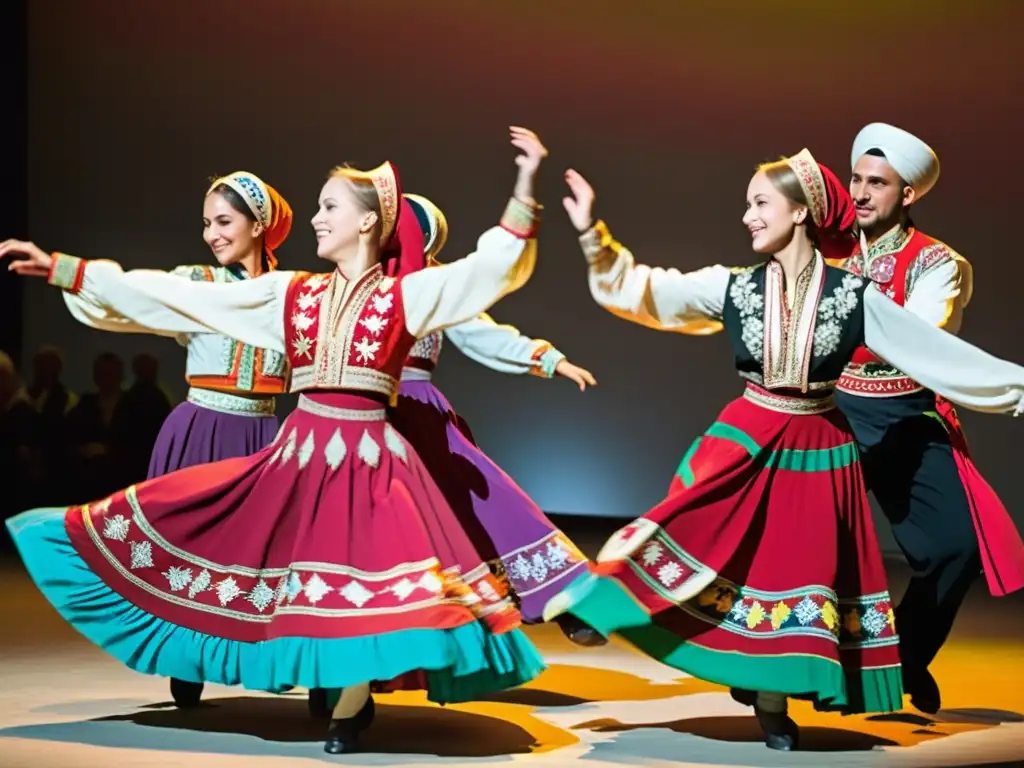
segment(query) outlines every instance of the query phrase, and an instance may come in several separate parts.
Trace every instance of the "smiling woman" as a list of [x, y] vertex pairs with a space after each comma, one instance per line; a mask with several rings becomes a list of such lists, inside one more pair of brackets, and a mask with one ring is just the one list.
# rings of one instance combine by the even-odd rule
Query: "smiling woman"
[[[521, 616], [474, 546], [412, 445], [389, 424], [385, 407], [397, 394], [402, 366], [416, 339], [475, 317], [528, 280], [535, 264], [536, 207], [532, 186], [545, 149], [534, 134], [512, 129], [512, 144], [519, 148], [517, 184], [498, 225], [481, 235], [474, 255], [425, 270], [424, 238], [391, 162], [354, 176], [377, 196], [376, 206], [360, 203], [345, 174], [332, 176], [322, 189], [316, 222], [320, 255], [337, 266], [328, 274], [270, 272], [255, 279], [216, 283], [143, 270], [124, 273], [117, 264], [46, 253], [29, 242], [0, 243], [0, 255], [22, 254], [11, 266], [22, 275], [48, 275], [77, 319], [91, 325], [162, 335], [223, 334], [290, 361], [292, 391], [303, 394], [272, 444], [250, 456], [193, 466], [132, 486], [98, 502], [61, 509], [33, 510], [7, 522], [35, 583], [68, 621], [97, 644], [137, 671], [276, 692], [294, 686], [344, 689], [329, 725], [326, 752], [350, 752], [374, 717], [373, 683], [427, 691], [435, 702], [463, 701], [529, 681], [544, 669], [540, 656], [519, 628]], [[272, 225], [267, 196], [251, 201], [263, 227]], [[249, 357], [238, 374], [257, 380], [262, 366]]]

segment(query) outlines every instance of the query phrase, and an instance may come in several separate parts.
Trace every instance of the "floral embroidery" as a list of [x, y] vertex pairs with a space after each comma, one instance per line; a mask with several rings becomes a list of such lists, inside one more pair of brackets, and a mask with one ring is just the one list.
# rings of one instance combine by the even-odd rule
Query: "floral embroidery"
[[741, 339], [751, 355], [758, 362], [763, 362], [764, 324], [763, 314], [764, 310], [764, 297], [757, 292], [757, 287], [753, 280], [753, 271], [749, 270], [736, 275], [729, 290], [731, 300], [738, 310], [741, 323]]
[[817, 320], [814, 333], [813, 346], [813, 354], [817, 357], [824, 357], [836, 352], [842, 335], [843, 323], [857, 307], [859, 300], [858, 291], [864, 284], [863, 279], [851, 273], [843, 276], [841, 284], [834, 290], [832, 295], [821, 299], [819, 303]]
[[556, 531], [543, 539], [518, 550], [502, 555], [500, 562], [494, 565], [498, 567], [498, 574], [507, 576], [514, 593], [524, 596], [536, 591], [576, 570], [586, 562], [585, 558], [560, 531]]

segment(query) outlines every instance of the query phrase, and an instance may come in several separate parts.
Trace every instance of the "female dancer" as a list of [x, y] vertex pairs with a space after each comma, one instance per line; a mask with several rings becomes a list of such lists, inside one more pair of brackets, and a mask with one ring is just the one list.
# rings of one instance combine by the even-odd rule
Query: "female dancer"
[[[186, 401], [177, 406], [164, 422], [151, 455], [148, 478], [160, 476], [182, 468], [252, 454], [268, 446], [279, 429], [274, 396], [287, 391], [288, 375], [286, 357], [273, 350], [255, 348], [216, 333], [182, 334], [177, 340], [187, 348], [186, 378], [190, 385]], [[292, 209], [278, 191], [250, 172], [237, 172], [214, 180], [206, 194], [203, 207], [203, 237], [220, 266], [188, 265], [175, 268], [172, 273], [197, 281], [230, 282], [254, 278], [277, 268], [274, 251], [285, 241], [292, 227]], [[202, 684], [171, 678], [171, 694], [178, 707], [197, 706], [203, 690]]]
[[[545, 603], [586, 571], [584, 555], [546, 516], [518, 485], [477, 447], [470, 430], [431, 380], [440, 353], [443, 334], [439, 331], [417, 340], [403, 366], [398, 402], [390, 417], [395, 427], [414, 446], [475, 545], [499, 578], [507, 582], [526, 623], [540, 621]], [[528, 373], [547, 378], [557, 374], [574, 381], [582, 391], [597, 384], [590, 372], [576, 366], [548, 342], [522, 336], [513, 326], [496, 324], [486, 313], [445, 330], [444, 334], [468, 357], [496, 371], [518, 374]], [[427, 265], [438, 265], [436, 258], [447, 240], [447, 217], [428, 199], [415, 195], [406, 195], [424, 231]], [[568, 613], [557, 618], [558, 625], [570, 640], [584, 646], [603, 645], [607, 640]]]
[[768, 262], [740, 270], [714, 266], [688, 274], [636, 264], [631, 254], [614, 241], [603, 223], [592, 224], [593, 189], [576, 172], [566, 174], [572, 195], [563, 202], [582, 239], [593, 298], [616, 315], [659, 330], [707, 332], [713, 322], [726, 329], [746, 390], [686, 452], [665, 501], [611, 537], [599, 555], [595, 574], [554, 599], [544, 613], [548, 617], [567, 609], [605, 634], [616, 630], [648, 655], [698, 677], [724, 685], [760, 691], [752, 699], [769, 748], [796, 749], [799, 730], [786, 714], [786, 696], [809, 697], [820, 707], [872, 712], [901, 709], [902, 689], [896, 630], [884, 571], [869, 510], [854, 437], [834, 406], [831, 389], [855, 349], [862, 344], [918, 381], [968, 408], [993, 412], [1021, 410], [1024, 369], [995, 358], [911, 315], [858, 277], [825, 264], [822, 257], [849, 248], [854, 206], [839, 181], [805, 150], [791, 158], [760, 167], [749, 184], [745, 221], [755, 252], [769, 256]]
[[401, 365], [416, 338], [475, 316], [528, 280], [535, 262], [533, 179], [545, 150], [533, 133], [513, 128], [513, 144], [521, 150], [517, 186], [500, 224], [479, 239], [477, 253], [443, 267], [424, 270], [421, 230], [403, 202], [397, 172], [389, 162], [367, 173], [339, 167], [324, 184], [314, 224], [319, 254], [337, 268], [329, 274], [271, 272], [253, 280], [225, 283], [193, 282], [151, 270], [125, 273], [114, 263], [44, 253], [31, 243], [7, 241], [0, 253], [25, 255], [13, 268], [21, 274], [48, 275], [81, 320], [100, 319], [163, 335], [215, 332], [288, 356], [293, 390], [303, 393], [274, 443], [253, 455], [191, 467], [141, 483], [95, 503], [65, 509], [33, 510], [7, 522], [33, 579], [56, 608], [81, 632], [135, 670], [198, 682], [208, 681], [274, 692], [292, 686], [345, 689], [333, 713], [325, 749], [332, 754], [351, 750], [373, 717], [371, 681], [426, 688], [433, 701], [457, 701], [527, 682], [543, 669], [542, 660], [519, 629], [520, 615], [474, 549], [414, 449], [387, 423], [384, 406], [397, 391]]

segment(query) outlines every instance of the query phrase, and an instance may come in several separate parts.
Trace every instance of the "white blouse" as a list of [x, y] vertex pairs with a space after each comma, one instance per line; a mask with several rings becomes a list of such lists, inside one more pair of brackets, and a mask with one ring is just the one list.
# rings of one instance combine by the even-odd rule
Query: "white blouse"
[[[900, 306], [875, 289], [864, 291], [864, 344], [876, 355], [932, 391], [967, 409], [983, 412], [1020, 414], [1024, 409], [1024, 367], [996, 358]], [[731, 270], [719, 264], [688, 273], [637, 264], [632, 254], [622, 246], [595, 248], [594, 238], [601, 236], [592, 229], [581, 238], [589, 265], [589, 287], [595, 302], [621, 318], [659, 330], [700, 335], [719, 331]]]
[[[512, 374], [532, 373], [542, 369], [552, 371], [565, 356], [546, 341], [533, 339], [522, 334], [514, 326], [496, 323], [487, 313], [482, 313], [469, 321], [447, 328], [444, 335], [467, 357], [495, 371]], [[539, 357], [534, 356], [542, 348], [546, 348]]]
[[[88, 261], [79, 293], [63, 292], [70, 313], [80, 322], [102, 330], [174, 336], [199, 333], [218, 333], [248, 344], [286, 354], [284, 314], [285, 294], [295, 272], [275, 271], [250, 280], [227, 283], [195, 282], [162, 271], [144, 270], [123, 271], [115, 261]], [[505, 295], [521, 288], [532, 274], [536, 259], [536, 241], [519, 237], [500, 227], [491, 228], [479, 238], [475, 252], [457, 261], [406, 275], [401, 279], [406, 329], [416, 338], [475, 318]]]

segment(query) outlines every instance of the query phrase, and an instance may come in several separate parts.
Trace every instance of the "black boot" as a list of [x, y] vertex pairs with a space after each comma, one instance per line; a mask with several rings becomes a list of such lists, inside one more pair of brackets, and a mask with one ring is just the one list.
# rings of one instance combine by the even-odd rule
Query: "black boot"
[[573, 643], [585, 647], [598, 647], [606, 645], [609, 640], [595, 629], [578, 618], [570, 614], [561, 614], [555, 620], [565, 636]]
[[308, 710], [310, 715], [317, 719], [329, 719], [331, 715], [331, 710], [327, 703], [327, 690], [320, 688], [313, 688], [308, 690]]
[[199, 705], [204, 687], [202, 683], [189, 682], [173, 678], [170, 680], [170, 689], [172, 697], [176, 706], [180, 708], [193, 708]]
[[356, 751], [359, 734], [371, 725], [375, 716], [375, 705], [371, 694], [360, 711], [354, 717], [342, 719], [332, 719], [329, 726], [327, 738], [324, 745], [324, 752], [331, 754], [342, 754]]
[[763, 711], [755, 706], [755, 713], [765, 737], [765, 743], [768, 748], [781, 751], [797, 751], [799, 742], [799, 730], [797, 724], [785, 713], [771, 713]]
[[903, 679], [905, 691], [910, 695], [911, 704], [921, 712], [931, 715], [938, 713], [941, 708], [941, 695], [936, 680], [926, 668], [915, 670], [904, 667]]

